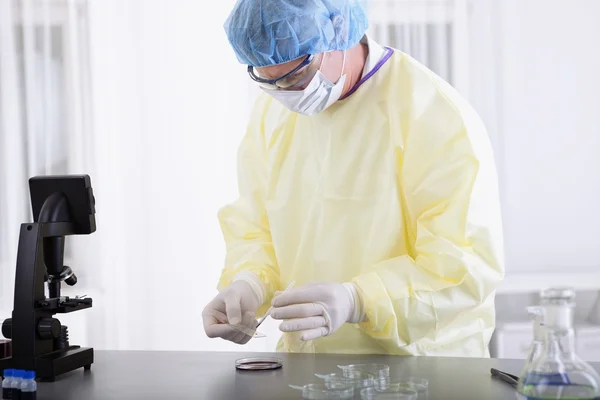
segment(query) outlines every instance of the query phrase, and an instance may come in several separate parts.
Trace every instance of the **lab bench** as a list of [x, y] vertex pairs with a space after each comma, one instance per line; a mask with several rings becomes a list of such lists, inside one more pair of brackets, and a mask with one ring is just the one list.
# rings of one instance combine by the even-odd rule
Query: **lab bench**
[[[495, 368], [518, 375], [523, 365], [523, 360], [465, 358], [344, 355], [324, 355], [277, 353], [194, 352], [96, 351], [94, 363], [90, 371], [77, 370], [58, 377], [54, 383], [38, 383], [38, 400], [94, 400], [135, 399], [222, 400], [245, 399], [249, 400], [290, 399], [301, 399], [301, 393], [288, 386], [320, 382], [314, 374], [325, 374], [339, 371], [338, 365], [362, 363], [381, 363], [389, 365], [392, 380], [410, 377], [423, 378], [429, 381], [428, 400], [468, 400], [472, 399], [501, 400], [515, 398], [515, 391], [506, 384], [491, 378], [490, 369]], [[283, 362], [283, 368], [269, 371], [240, 371], [235, 368], [237, 358], [267, 356], [280, 358]], [[593, 366], [600, 371], [600, 363]]]

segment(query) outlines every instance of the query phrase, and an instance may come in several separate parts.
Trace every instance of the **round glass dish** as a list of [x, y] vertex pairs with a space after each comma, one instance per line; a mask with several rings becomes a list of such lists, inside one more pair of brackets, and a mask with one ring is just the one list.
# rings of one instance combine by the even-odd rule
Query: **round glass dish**
[[373, 376], [364, 372], [361, 373], [357, 372], [351, 377], [347, 377], [342, 374], [344, 373], [334, 373], [325, 375], [315, 374], [315, 376], [319, 377], [325, 381], [326, 386], [331, 387], [335, 387], [339, 385], [346, 385], [350, 384], [356, 389], [360, 389], [374, 386], [373, 380]]
[[376, 380], [376, 378], [389, 377], [389, 366], [384, 364], [374, 364], [360, 364], [338, 365], [339, 368], [342, 369], [343, 375], [349, 378], [352, 378], [356, 376], [359, 376], [365, 373], [372, 375]]
[[385, 390], [380, 390], [373, 388], [366, 388], [361, 390], [361, 399], [364, 400], [418, 400], [418, 393], [414, 390], [407, 388], [398, 387], [394, 388], [390, 388]]
[[243, 358], [236, 360], [235, 365], [236, 369], [241, 370], [253, 371], [272, 370], [277, 369], [282, 367], [282, 360], [274, 357], [250, 357], [246, 358]]
[[429, 396], [428, 395], [428, 381], [425, 379], [410, 377], [402, 379], [398, 382], [390, 383], [384, 386], [380, 385], [381, 386], [375, 385], [374, 388], [379, 391], [388, 391], [405, 390], [409, 390], [417, 392], [419, 400], [427, 400]]
[[291, 388], [302, 391], [302, 396], [304, 399], [321, 400], [326, 400], [333, 399], [337, 400], [350, 399], [354, 399], [354, 387], [350, 385], [338, 385], [334, 388], [329, 387], [325, 384], [308, 384], [303, 386], [289, 385]]

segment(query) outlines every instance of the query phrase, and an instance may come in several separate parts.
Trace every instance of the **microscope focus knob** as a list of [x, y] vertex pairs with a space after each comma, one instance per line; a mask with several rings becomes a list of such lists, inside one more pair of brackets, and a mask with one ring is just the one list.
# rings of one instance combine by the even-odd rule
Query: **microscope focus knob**
[[61, 324], [59, 320], [54, 318], [44, 318], [39, 321], [37, 329], [38, 334], [41, 339], [56, 339], [59, 337], [61, 329]]
[[2, 332], [3, 336], [7, 339], [11, 339], [12, 337], [12, 318], [6, 318], [2, 325]]

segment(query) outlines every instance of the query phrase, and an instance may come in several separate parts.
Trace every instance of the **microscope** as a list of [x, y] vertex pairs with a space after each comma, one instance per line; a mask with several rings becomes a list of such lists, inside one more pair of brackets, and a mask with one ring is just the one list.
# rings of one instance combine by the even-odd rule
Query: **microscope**
[[[33, 370], [40, 380], [53, 381], [61, 374], [81, 368], [89, 370], [94, 360], [93, 348], [83, 348], [69, 343], [67, 327], [52, 315], [74, 312], [92, 307], [92, 298], [61, 296], [61, 282], [73, 287], [78, 281], [72, 269], [64, 264], [65, 236], [90, 234], [96, 231], [95, 204], [90, 177], [86, 175], [66, 175], [61, 176], [39, 176], [28, 179], [34, 222], [21, 224], [18, 248], [12, 318], [4, 320], [1, 331], [4, 337], [12, 340], [12, 356], [0, 359], [0, 370], [9, 369]], [[46, 283], [48, 288], [48, 295], [44, 292]]]

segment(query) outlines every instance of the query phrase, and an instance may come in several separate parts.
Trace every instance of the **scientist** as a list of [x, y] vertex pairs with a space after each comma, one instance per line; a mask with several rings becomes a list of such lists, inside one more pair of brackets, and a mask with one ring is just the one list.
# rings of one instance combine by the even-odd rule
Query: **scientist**
[[[239, 149], [239, 198], [218, 213], [228, 252], [218, 287], [220, 292], [202, 311], [206, 335], [244, 344], [251, 338], [230, 326], [256, 327], [256, 319], [273, 306], [271, 317], [281, 321], [278, 351], [298, 352], [489, 357], [488, 344], [495, 326], [494, 295], [504, 276], [501, 216], [493, 152], [483, 123], [468, 103], [446, 82], [405, 53], [380, 45], [365, 34], [368, 27], [365, 5], [356, 0], [238, 0], [224, 27], [238, 60], [247, 66], [247, 73], [264, 91], [256, 102], [247, 131]], [[278, 293], [294, 280], [294, 288], [283, 294]]]

